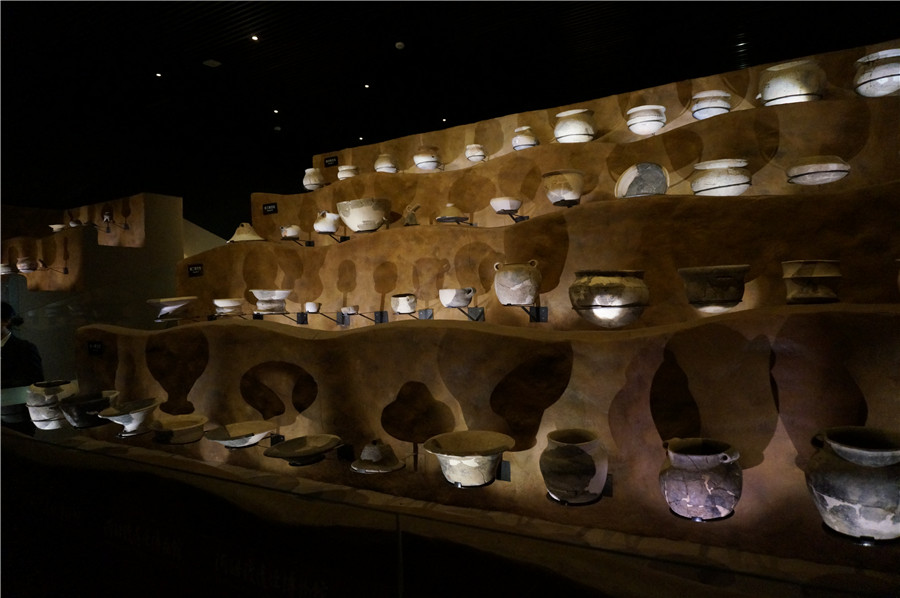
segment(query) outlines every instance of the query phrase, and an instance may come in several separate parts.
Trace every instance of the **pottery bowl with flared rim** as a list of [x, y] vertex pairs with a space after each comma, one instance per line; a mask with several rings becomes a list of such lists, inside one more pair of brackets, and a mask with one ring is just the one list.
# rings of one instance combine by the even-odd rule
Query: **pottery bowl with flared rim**
[[339, 436], [328, 434], [314, 434], [291, 439], [274, 445], [264, 451], [264, 456], [286, 460], [292, 465], [298, 466], [311, 464], [322, 460], [327, 452], [342, 445], [343, 441]]
[[205, 438], [223, 445], [229, 448], [241, 448], [255, 445], [266, 436], [273, 432], [277, 429], [277, 425], [271, 422], [260, 420], [251, 420], [223, 425], [217, 428], [205, 432]]

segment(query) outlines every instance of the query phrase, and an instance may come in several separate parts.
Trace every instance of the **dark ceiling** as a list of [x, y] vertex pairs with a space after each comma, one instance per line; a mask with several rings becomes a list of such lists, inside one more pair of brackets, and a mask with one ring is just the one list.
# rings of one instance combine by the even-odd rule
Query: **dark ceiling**
[[900, 37], [891, 3], [644, 2], [2, 2], [2, 203], [65, 209], [147, 191], [184, 197], [184, 217], [228, 239], [240, 221], [248, 221], [251, 192], [300, 193], [303, 173], [313, 155], [525, 111], [549, 108], [775, 61], [872, 44]]

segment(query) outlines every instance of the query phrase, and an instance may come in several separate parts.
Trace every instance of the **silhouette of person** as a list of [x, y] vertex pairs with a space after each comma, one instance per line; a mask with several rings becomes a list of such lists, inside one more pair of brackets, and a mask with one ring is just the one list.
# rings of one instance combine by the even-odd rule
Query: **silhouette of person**
[[24, 321], [15, 312], [11, 305], [4, 301], [2, 305], [2, 352], [0, 352], [0, 376], [2, 380], [0, 387], [5, 388], [28, 386], [44, 380], [43, 366], [40, 354], [36, 346], [32, 343], [13, 334], [13, 329], [21, 325]]

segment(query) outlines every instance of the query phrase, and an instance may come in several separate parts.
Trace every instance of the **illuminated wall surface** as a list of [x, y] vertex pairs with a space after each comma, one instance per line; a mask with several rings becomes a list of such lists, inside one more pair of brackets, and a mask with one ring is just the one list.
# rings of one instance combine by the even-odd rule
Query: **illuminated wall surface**
[[[421, 531], [476, 545], [483, 530], [515, 529], [529, 539], [500, 543], [492, 549], [519, 560], [538, 561], [588, 585], [627, 595], [629, 569], [596, 571], [605, 550], [656, 557], [672, 554], [746, 575], [843, 591], [897, 592], [900, 546], [868, 533], [842, 537], [825, 528], [805, 482], [805, 472], [821, 450], [813, 436], [836, 426], [858, 426], [900, 433], [900, 94], [867, 97], [856, 92], [862, 57], [900, 45], [896, 42], [812, 57], [816, 64], [768, 65], [314, 156], [326, 186], [297, 195], [252, 194], [252, 228], [263, 240], [236, 241], [185, 259], [176, 265], [176, 296], [193, 298], [168, 317], [179, 321], [161, 332], [95, 325], [77, 331], [77, 376], [83, 393], [116, 388], [119, 403], [153, 397], [161, 403], [154, 418], [170, 427], [185, 413], [206, 417], [206, 431], [255, 421], [292, 443], [273, 459], [269, 436], [250, 448], [232, 449], [208, 438], [181, 445], [159, 444], [152, 433], [117, 439], [118, 424], [81, 430], [64, 442], [87, 449], [100, 442], [129, 447], [129, 458], [294, 492], [322, 491], [322, 497], [410, 515], [431, 508], [436, 518], [466, 524], [469, 532]], [[675, 515], [666, 499], [690, 503], [690, 493], [661, 488], [660, 474], [673, 438], [713, 439], [723, 463], [737, 456], [739, 487], [704, 524]], [[590, 430], [605, 450], [608, 475], [604, 496], [578, 508], [549, 499], [542, 469], [550, 431], [572, 428]], [[465, 491], [447, 482], [428, 441], [439, 434], [464, 430], [496, 431], [510, 438], [493, 484]], [[583, 271], [637, 271], [646, 288], [635, 301], [596, 303], [596, 307], [639, 307], [626, 322], [604, 327], [596, 310], [573, 310], [572, 287]], [[334, 233], [315, 231], [322, 212], [339, 213], [341, 202], [383, 197], [390, 206], [373, 232], [357, 232], [342, 220]], [[528, 305], [503, 305], [493, 284], [500, 273], [533, 262], [537, 298]], [[696, 291], [690, 300], [679, 268], [742, 265], [737, 281]], [[557, 114], [588, 108], [592, 141], [556, 142]], [[548, 172], [580, 170], [578, 200], [553, 203], [548, 196]], [[359, 474], [360, 455], [378, 439], [398, 457], [377, 474]], [[634, 133], [627, 125], [641, 106], [663, 106], [664, 124], [650, 135]], [[234, 497], [274, 519], [305, 518], [276, 502]], [[645, 570], [637, 575], [703, 593], [712, 587]], [[468, 306], [444, 307], [441, 289], [475, 289]], [[896, 520], [900, 481], [896, 465], [887, 465], [887, 494]], [[697, 93], [724, 90], [730, 109], [721, 108], [722, 93], [699, 96], [722, 114], [698, 120]], [[710, 196], [697, 181], [712, 170], [732, 188]], [[283, 303], [262, 311], [254, 290], [283, 290]], [[435, 148], [442, 166], [426, 170], [414, 163], [423, 146]], [[528, 125], [540, 144], [516, 151], [511, 140]], [[522, 202], [514, 212], [498, 213], [490, 201], [501, 196]], [[395, 313], [396, 296], [413, 294], [417, 303], [410, 313]], [[381, 154], [390, 154], [399, 172], [375, 172]], [[557, 543], [530, 557], [523, 545], [550, 539]], [[216, 313], [215, 299], [238, 299], [236, 311]], [[339, 165], [356, 165], [359, 174], [338, 179]], [[474, 162], [465, 154], [476, 143], [487, 158]], [[451, 203], [459, 210], [448, 222], [437, 221]]]

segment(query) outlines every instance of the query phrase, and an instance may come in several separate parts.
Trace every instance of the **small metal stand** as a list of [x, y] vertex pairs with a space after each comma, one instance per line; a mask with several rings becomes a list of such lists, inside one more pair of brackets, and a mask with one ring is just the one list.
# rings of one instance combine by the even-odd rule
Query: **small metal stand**
[[341, 243], [348, 241], [351, 238], [348, 236], [343, 236], [337, 237], [332, 233], [319, 233], [322, 234], [326, 234], [336, 241], [336, 242]]
[[304, 312], [300, 312], [296, 314], [297, 318], [296, 319], [297, 324], [302, 325], [308, 325], [308, 313]]
[[467, 308], [457, 307], [456, 309], [465, 314], [470, 321], [485, 321], [484, 314], [484, 307]]
[[548, 321], [548, 307], [529, 306], [531, 307], [520, 306], [525, 312], [529, 314], [530, 322], [544, 323]]
[[396, 315], [407, 315], [413, 319], [426, 320], [433, 320], [433, 309], [426, 309], [418, 310], [417, 315], [410, 313], [401, 314], [401, 313], [396, 313]]
[[508, 215], [515, 223], [521, 222], [529, 219], [529, 216], [523, 216], [517, 215], [517, 210], [500, 210], [496, 213]]
[[387, 322], [388, 320], [387, 311], [377, 311], [373, 314], [375, 318], [371, 318], [361, 313], [356, 314], [364, 318], [377, 324]]
[[352, 314], [346, 314], [342, 312], [337, 312], [335, 321], [338, 325], [343, 326], [350, 326], [350, 319]]
[[282, 240], [288, 241], [292, 241], [302, 246], [311, 247], [315, 247], [315, 242], [311, 240], [300, 241], [298, 237], [283, 237]]

